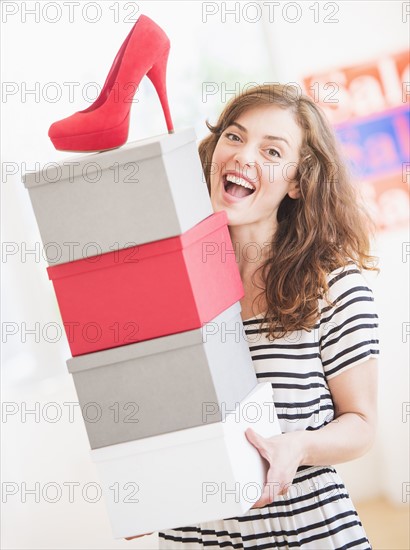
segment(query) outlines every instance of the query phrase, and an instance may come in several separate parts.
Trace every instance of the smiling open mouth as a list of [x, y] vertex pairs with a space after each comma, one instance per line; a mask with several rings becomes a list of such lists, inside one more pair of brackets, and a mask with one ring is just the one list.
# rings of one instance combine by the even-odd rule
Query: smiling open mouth
[[253, 194], [255, 190], [254, 186], [244, 179], [240, 177], [229, 174], [225, 174], [223, 177], [223, 182], [225, 191], [229, 194], [235, 197], [239, 198], [243, 198]]

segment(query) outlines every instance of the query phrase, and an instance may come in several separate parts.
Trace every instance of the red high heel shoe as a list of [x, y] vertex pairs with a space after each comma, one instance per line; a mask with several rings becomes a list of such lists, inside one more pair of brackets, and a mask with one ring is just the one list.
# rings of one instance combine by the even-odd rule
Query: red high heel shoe
[[168, 102], [166, 88], [166, 69], [170, 46], [169, 39], [163, 30], [147, 16], [140, 15], [118, 52], [115, 58], [100, 94], [91, 106], [68, 117], [53, 123], [49, 129], [48, 135], [57, 150], [83, 152], [100, 151], [117, 148], [126, 143], [128, 137], [130, 110], [132, 99], [141, 80], [145, 75], [151, 80], [158, 94], [165, 117], [168, 133], [174, 133]]

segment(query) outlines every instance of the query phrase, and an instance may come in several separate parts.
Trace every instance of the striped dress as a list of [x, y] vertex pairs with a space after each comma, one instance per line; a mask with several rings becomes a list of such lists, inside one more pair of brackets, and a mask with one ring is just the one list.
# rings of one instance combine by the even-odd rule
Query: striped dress
[[[327, 381], [379, 353], [378, 336], [378, 317], [374, 307], [373, 296], [362, 273], [352, 264], [329, 274], [329, 296], [332, 302], [337, 298], [337, 303], [332, 307], [320, 300], [320, 319], [311, 331], [296, 331], [283, 338], [269, 341], [262, 325], [262, 314], [243, 321], [246, 336], [259, 382], [272, 382], [273, 396], [282, 432], [301, 430], [317, 430], [329, 423], [334, 417], [334, 407]], [[372, 549], [344, 483], [332, 465], [324, 466], [300, 466], [287, 494], [266, 506], [250, 510], [243, 516], [167, 530], [159, 532], [159, 549], [185, 548], [191, 550], [207, 548], [268, 549], [300, 548], [312, 550]]]

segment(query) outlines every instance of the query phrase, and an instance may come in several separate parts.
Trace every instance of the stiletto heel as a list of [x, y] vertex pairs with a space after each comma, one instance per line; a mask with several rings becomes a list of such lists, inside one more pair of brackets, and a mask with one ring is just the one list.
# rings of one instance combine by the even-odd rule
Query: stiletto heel
[[[169, 134], [174, 132], [167, 96], [166, 83], [166, 70], [170, 47], [169, 38], [159, 26], [147, 16], [141, 15], [124, 41], [113, 62], [100, 94], [91, 106], [51, 125], [48, 134], [55, 148], [59, 150], [82, 152], [101, 151], [122, 146], [128, 140], [129, 123], [131, 103], [140, 82], [145, 75], [152, 81], [160, 100]], [[130, 87], [134, 92], [129, 92]]]
[[166, 84], [166, 70], [169, 53], [169, 49], [167, 49], [148, 72], [146, 76], [150, 79], [156, 90], [161, 104], [166, 121], [167, 127], [169, 133], [174, 133], [173, 123], [172, 123], [167, 95]]

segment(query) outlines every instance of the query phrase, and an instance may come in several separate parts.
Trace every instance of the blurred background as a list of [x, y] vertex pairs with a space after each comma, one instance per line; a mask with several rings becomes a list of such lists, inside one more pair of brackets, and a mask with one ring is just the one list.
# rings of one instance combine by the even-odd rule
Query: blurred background
[[[2, 307], [1, 419], [2, 547], [9, 549], [81, 549], [158, 548], [156, 535], [133, 541], [113, 540], [104, 503], [95, 490], [98, 479], [89, 455], [89, 444], [81, 416], [73, 404], [77, 401], [74, 385], [65, 363], [70, 356], [51, 281], [47, 275], [41, 241], [27, 191], [21, 181], [22, 173], [77, 156], [55, 150], [46, 134], [51, 123], [90, 105], [97, 96], [119, 48], [140, 13], [150, 16], [165, 30], [172, 42], [167, 75], [169, 104], [176, 128], [194, 127], [199, 140], [207, 134], [206, 119], [213, 123], [228, 100], [250, 85], [277, 82], [293, 84], [319, 101], [335, 127], [351, 165], [352, 173], [378, 227], [372, 250], [379, 258], [380, 275], [367, 275], [379, 310], [381, 348], [379, 405], [380, 417], [376, 444], [365, 457], [337, 467], [351, 494], [374, 548], [390, 550], [409, 548], [410, 473], [409, 468], [409, 424], [410, 410], [408, 353], [410, 331], [408, 266], [410, 261], [409, 210], [409, 38], [410, 2], [383, 1], [293, 2], [191, 2], [186, 1], [108, 2], [1, 2], [2, 88], [1, 116], [2, 158]], [[167, 132], [159, 101], [151, 82], [145, 78], [140, 84], [132, 106], [129, 142]]]

